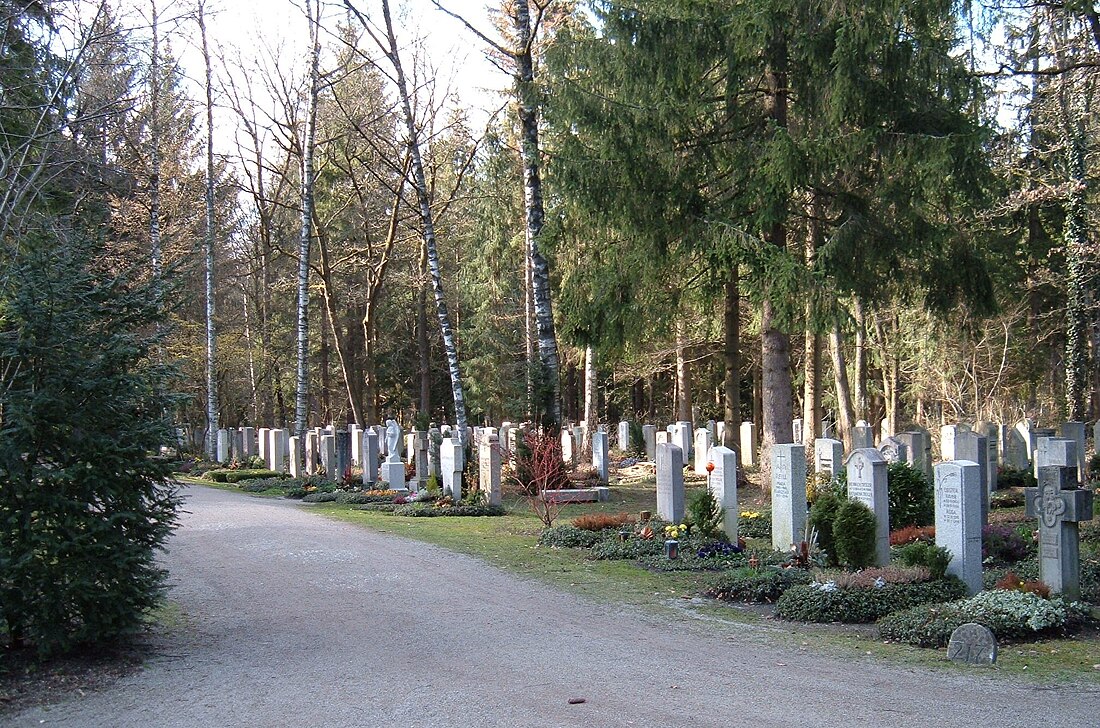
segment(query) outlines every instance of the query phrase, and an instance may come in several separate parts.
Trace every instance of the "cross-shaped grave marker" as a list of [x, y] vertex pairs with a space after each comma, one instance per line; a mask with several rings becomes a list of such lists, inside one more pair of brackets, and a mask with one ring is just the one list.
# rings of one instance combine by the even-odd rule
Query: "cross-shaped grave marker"
[[1055, 593], [1061, 593], [1066, 599], [1075, 600], [1080, 598], [1079, 574], [1080, 566], [1078, 523], [1093, 519], [1093, 492], [1077, 487], [1077, 467], [1046, 466], [1039, 469], [1039, 487], [1026, 489], [1026, 515], [1039, 518], [1039, 542], [1040, 578]]

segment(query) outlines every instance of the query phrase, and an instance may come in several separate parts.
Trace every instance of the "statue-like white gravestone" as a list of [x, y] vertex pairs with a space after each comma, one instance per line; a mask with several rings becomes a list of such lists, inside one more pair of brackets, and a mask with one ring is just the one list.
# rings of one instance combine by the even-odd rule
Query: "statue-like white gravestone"
[[489, 505], [498, 506], [501, 502], [501, 457], [499, 441], [499, 436], [494, 432], [485, 432], [482, 436], [479, 448], [479, 486]]
[[657, 434], [657, 429], [655, 425], [650, 424], [642, 425], [643, 438], [645, 445], [645, 457], [651, 462], [655, 462], [656, 456]]
[[379, 441], [377, 433], [372, 428], [368, 428], [359, 433], [362, 440], [362, 455], [363, 485], [374, 488], [379, 478], [378, 468], [379, 464]]
[[629, 452], [631, 448], [630, 436], [631, 424], [629, 421], [620, 421], [618, 424], [617, 436], [618, 434], [618, 449], [622, 452]]
[[1039, 487], [1025, 489], [1027, 515], [1039, 518], [1039, 554], [1040, 580], [1050, 587], [1052, 593], [1058, 593], [1070, 600], [1080, 599], [1080, 560], [1078, 523], [1093, 519], [1093, 492], [1077, 487], [1075, 466], [1046, 466], [1040, 468]]
[[954, 662], [975, 665], [989, 666], [995, 664], [998, 653], [998, 647], [993, 633], [985, 626], [975, 623], [967, 623], [960, 626], [953, 631], [948, 644], [948, 658]]
[[563, 428], [561, 432], [561, 443], [562, 457], [563, 461], [567, 466], [572, 465], [575, 457], [576, 444], [574, 440], [574, 436], [571, 428]]
[[440, 450], [443, 491], [445, 495], [450, 495], [456, 504], [462, 499], [462, 475], [464, 467], [464, 457], [463, 448], [460, 438], [456, 436], [443, 439]]
[[771, 449], [771, 466], [772, 540], [774, 549], [785, 552], [791, 549], [792, 545], [800, 544], [804, 537], [807, 512], [805, 447], [800, 444], [774, 444]]
[[876, 521], [876, 566], [887, 566], [889, 562], [889, 515], [887, 481], [887, 461], [875, 448], [866, 448], [852, 452], [847, 461], [848, 497], [866, 504], [874, 513]]
[[657, 494], [657, 513], [660, 518], [674, 524], [680, 524], [684, 517], [685, 507], [683, 468], [683, 451], [678, 445], [670, 443], [662, 443], [657, 446], [656, 474]]
[[706, 467], [708, 460], [708, 455], [711, 447], [714, 443], [710, 431], [704, 428], [700, 428], [695, 431], [694, 456], [694, 473], [697, 475], [707, 475]]
[[909, 453], [908, 446], [898, 438], [894, 437], [888, 437], [879, 444], [878, 449], [888, 463], [900, 462], [904, 462], [908, 463], [909, 457]]
[[982, 589], [982, 504], [985, 494], [979, 466], [975, 463], [964, 461], [952, 461], [935, 465], [935, 511], [936, 545], [947, 549], [953, 555], [947, 571], [961, 579], [966, 586], [969, 594], [973, 595]]
[[756, 428], [754, 422], [741, 422], [740, 431], [740, 444], [741, 448], [740, 453], [741, 465], [744, 467], [750, 467], [756, 465]]
[[606, 432], [596, 431], [592, 436], [592, 463], [597, 472], [601, 484], [605, 486], [608, 482], [609, 472], [608, 452], [609, 448], [609, 438]]
[[831, 479], [835, 480], [843, 464], [843, 444], [837, 440], [823, 437], [816, 439], [814, 444], [815, 456], [815, 473], [827, 473]]
[[401, 449], [402, 431], [399, 425], [392, 419], [387, 421], [386, 432], [386, 440], [387, 454], [386, 459], [381, 468], [381, 476], [388, 484], [390, 490], [403, 491], [407, 489], [405, 477], [405, 465], [401, 457]]
[[711, 448], [708, 462], [714, 466], [708, 477], [708, 487], [723, 513], [723, 531], [732, 543], [736, 544], [738, 539], [739, 513], [737, 499], [737, 453], [733, 450], [720, 445]]

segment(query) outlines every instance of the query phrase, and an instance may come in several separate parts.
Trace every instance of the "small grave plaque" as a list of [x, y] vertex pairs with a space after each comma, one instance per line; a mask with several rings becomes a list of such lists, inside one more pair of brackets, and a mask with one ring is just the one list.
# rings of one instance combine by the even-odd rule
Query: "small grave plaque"
[[948, 646], [948, 658], [954, 662], [973, 665], [990, 666], [995, 664], [998, 651], [996, 640], [992, 632], [984, 626], [976, 623], [966, 623], [955, 629], [950, 638]]

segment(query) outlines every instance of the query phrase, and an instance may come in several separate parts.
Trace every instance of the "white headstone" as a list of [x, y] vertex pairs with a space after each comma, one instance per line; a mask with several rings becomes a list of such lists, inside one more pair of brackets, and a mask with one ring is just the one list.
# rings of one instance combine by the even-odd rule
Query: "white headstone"
[[571, 428], [563, 428], [561, 432], [561, 445], [563, 462], [568, 466], [574, 464], [576, 444]]
[[1029, 470], [1031, 465], [1027, 440], [1017, 427], [1007, 427], [1002, 428], [1003, 443], [1002, 447], [1004, 466], [1019, 470]]
[[737, 499], [737, 453], [733, 450], [720, 445], [710, 448], [709, 460], [713, 465], [713, 469], [708, 476], [708, 487], [723, 513], [723, 530], [731, 542], [737, 544], [738, 537], [739, 509]]
[[300, 437], [291, 435], [289, 443], [289, 457], [288, 461], [289, 467], [289, 473], [291, 477], [297, 479], [303, 477], [303, 469], [301, 460], [299, 454], [299, 449]]
[[662, 443], [657, 446], [657, 466], [656, 470], [657, 494], [657, 510], [659, 518], [674, 524], [682, 523], [685, 512], [685, 504], [683, 470], [683, 450], [673, 443]]
[[458, 437], [443, 438], [440, 449], [443, 490], [444, 494], [451, 495], [456, 504], [462, 497], [462, 474], [464, 466], [464, 458], [462, 444]]
[[394, 419], [387, 420], [385, 431], [386, 457], [386, 463], [401, 463], [402, 448], [402, 429]]
[[774, 549], [786, 552], [794, 545], [800, 544], [804, 540], [807, 511], [805, 446], [801, 444], [774, 444], [771, 449], [771, 463], [772, 543]]
[[935, 465], [935, 513], [936, 545], [947, 549], [953, 555], [946, 571], [956, 576], [966, 584], [969, 594], [973, 595], [982, 589], [982, 503], [986, 495], [979, 464], [968, 461], [951, 461]]
[[741, 423], [740, 430], [740, 443], [741, 449], [740, 453], [741, 465], [745, 467], [755, 466], [756, 462], [756, 428], [754, 423], [745, 421]]
[[630, 421], [620, 421], [618, 424], [618, 428], [617, 432], [618, 436], [618, 449], [622, 452], [629, 452], [631, 449], [630, 435], [631, 425]]
[[320, 462], [321, 466], [320, 473], [323, 477], [329, 480], [336, 480], [336, 448], [334, 435], [325, 434], [319, 438], [320, 446]]
[[482, 434], [479, 456], [480, 488], [490, 506], [497, 506], [501, 504], [501, 457], [498, 434], [491, 432]]
[[[666, 431], [655, 431], [655, 451], [654, 455], [656, 454], [656, 447], [658, 447], [662, 444], [666, 444], [670, 442], [670, 434]], [[654, 461], [656, 459], [654, 456]]]
[[918, 430], [912, 430], [896, 435], [898, 440], [906, 445], [906, 463], [923, 473], [927, 481], [932, 482], [934, 476], [931, 449], [931, 438], [929, 432]]
[[795, 418], [792, 422], [792, 430], [793, 436], [792, 438], [794, 442], [799, 443], [803, 442], [803, 420], [800, 418]]
[[876, 521], [876, 565], [885, 566], [889, 564], [889, 518], [887, 462], [875, 448], [855, 450], [847, 459], [848, 498], [865, 503], [874, 513]]
[[261, 427], [258, 431], [258, 448], [257, 446], [258, 457], [266, 463], [268, 462], [268, 447], [270, 442], [269, 435], [269, 428]]
[[956, 425], [943, 425], [940, 430], [940, 460], [945, 462], [956, 460], [955, 445], [955, 440], [960, 428]]
[[693, 451], [693, 445], [692, 440], [693, 432], [691, 423], [686, 421], [677, 421], [673, 426], [670, 442], [680, 447], [685, 459], [690, 457]]
[[230, 459], [231, 441], [228, 429], [218, 429], [216, 435], [217, 439], [216, 444], [216, 450], [217, 462], [222, 463], [229, 463]]
[[694, 466], [693, 470], [696, 475], [707, 475], [706, 467], [708, 460], [708, 456], [711, 446], [714, 444], [709, 430], [702, 428], [695, 430], [694, 455]]
[[247, 458], [257, 455], [256, 430], [252, 427], [248, 426], [241, 428], [243, 448], [242, 449], [243, 455]]
[[817, 438], [814, 443], [815, 455], [815, 473], [828, 473], [830, 478], [835, 480], [843, 465], [843, 444], [837, 440], [826, 438]]
[[604, 485], [608, 483], [609, 472], [608, 453], [608, 434], [604, 432], [597, 432], [592, 434], [592, 463], [598, 474], [600, 483]]
[[984, 496], [982, 500], [982, 525], [988, 523], [988, 515], [991, 492], [989, 488], [988, 463], [988, 444], [985, 438], [976, 432], [970, 431], [957, 433], [955, 441], [955, 455], [956, 461], [967, 461], [976, 463], [979, 467], [980, 481], [982, 483]]

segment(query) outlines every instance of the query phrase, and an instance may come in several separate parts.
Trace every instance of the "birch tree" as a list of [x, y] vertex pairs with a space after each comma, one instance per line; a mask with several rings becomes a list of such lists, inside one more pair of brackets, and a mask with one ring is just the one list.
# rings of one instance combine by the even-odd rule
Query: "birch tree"
[[204, 84], [206, 121], [207, 129], [205, 155], [206, 168], [205, 195], [206, 220], [204, 236], [205, 293], [207, 429], [205, 448], [208, 458], [215, 459], [217, 450], [217, 434], [219, 419], [216, 366], [215, 285], [214, 255], [215, 239], [215, 175], [213, 145], [214, 132], [213, 115], [213, 75], [206, 23], [206, 0], [200, 0], [197, 6], [196, 20], [199, 27], [201, 48], [204, 64]]

